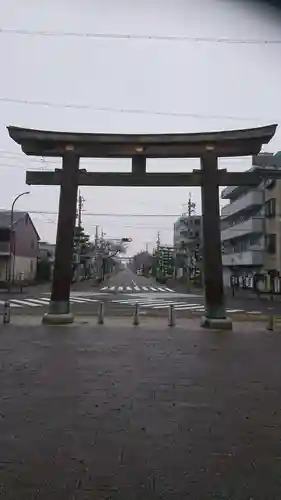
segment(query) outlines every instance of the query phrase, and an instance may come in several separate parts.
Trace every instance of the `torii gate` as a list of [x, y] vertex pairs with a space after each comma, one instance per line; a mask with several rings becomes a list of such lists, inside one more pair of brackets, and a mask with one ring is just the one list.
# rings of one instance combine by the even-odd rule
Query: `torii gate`
[[[52, 290], [48, 313], [44, 315], [43, 322], [50, 324], [61, 324], [73, 321], [69, 300], [72, 275], [72, 260], [73, 238], [76, 215], [77, 190], [79, 185], [92, 186], [140, 186], [144, 187], [155, 186], [171, 187], [180, 186], [201, 186], [202, 198], [203, 230], [204, 252], [205, 315], [202, 320], [202, 326], [226, 329], [232, 329], [231, 319], [227, 318], [224, 300], [221, 249], [219, 200], [218, 186], [237, 185], [257, 186], [263, 178], [276, 178], [281, 176], [275, 171], [261, 169], [257, 172], [228, 172], [218, 168], [218, 157], [228, 157], [256, 155], [260, 152], [262, 145], [268, 143], [274, 136], [277, 124], [251, 129], [191, 134], [89, 134], [34, 130], [11, 126], [7, 127], [10, 137], [21, 146], [24, 154], [43, 157], [62, 157], [62, 169], [56, 169], [52, 172], [26, 171], [26, 183], [30, 185], [60, 185], [60, 196], [54, 271], [53, 275]], [[201, 169], [189, 173], [146, 173], [146, 158], [201, 158]], [[132, 158], [132, 169], [131, 173], [91, 172], [79, 169], [79, 161], [81, 157], [100, 158]]]

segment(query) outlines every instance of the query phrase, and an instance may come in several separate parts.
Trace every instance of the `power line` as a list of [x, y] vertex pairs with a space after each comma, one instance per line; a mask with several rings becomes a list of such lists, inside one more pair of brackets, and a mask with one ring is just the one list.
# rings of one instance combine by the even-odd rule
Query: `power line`
[[[116, 218], [117, 217], [124, 217], [128, 218], [139, 217], [155, 217], [153, 218], [162, 217], [171, 217], [175, 218], [181, 216], [178, 214], [168, 214], [164, 213], [160, 214], [145, 214], [141, 213], [137, 214], [127, 213], [99, 213], [83, 212], [83, 216], [108, 217]], [[43, 211], [29, 210], [27, 211], [31, 214], [53, 215], [58, 215], [58, 212], [50, 211]]]
[[17, 29], [4, 28], [0, 28], [0, 34], [5, 35], [32, 36], [48, 37], [65, 38], [63, 37], [74, 38], [117, 40], [142, 41], [175, 42], [196, 43], [234, 44], [265, 45], [281, 45], [281, 40], [259, 39], [242, 39], [222, 37], [201, 37], [199, 36], [195, 37], [174, 35], [156, 35], [112, 33], [78, 32], [67, 32], [59, 31], [39, 30]]
[[161, 116], [189, 118], [204, 119], [220, 119], [246, 121], [257, 121], [259, 122], [264, 121], [277, 122], [280, 120], [275, 118], [267, 119], [259, 117], [247, 117], [224, 115], [212, 115], [195, 113], [177, 112], [168, 111], [152, 110], [136, 108], [97, 107], [91, 104], [61, 103], [57, 103], [46, 101], [29, 100], [12, 98], [2, 96], [0, 98], [0, 102], [4, 103], [13, 104], [33, 106], [38, 106], [59, 109], [66, 109], [89, 110], [99, 112], [107, 112], [123, 114], [137, 114]]

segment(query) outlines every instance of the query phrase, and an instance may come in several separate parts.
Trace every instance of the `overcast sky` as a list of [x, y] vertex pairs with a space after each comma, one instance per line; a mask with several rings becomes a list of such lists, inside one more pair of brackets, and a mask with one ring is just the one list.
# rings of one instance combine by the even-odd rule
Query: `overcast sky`
[[[9, 209], [15, 195], [29, 188], [25, 184], [25, 172], [27, 168], [50, 169], [56, 166], [53, 160], [25, 157], [18, 146], [9, 139], [6, 129], [7, 125], [81, 132], [116, 132], [120, 133], [193, 132], [252, 127], [281, 121], [281, 83], [280, 44], [227, 43], [194, 41], [96, 39], [92, 37], [48, 36], [1, 33], [0, 39], [1, 74], [0, 87], [0, 164], [1, 208]], [[234, 0], [108, 0], [9, 0], [0, 4], [1, 28], [7, 30], [50, 31], [88, 33], [124, 34], [250, 40], [281, 40], [281, 22], [274, 10]], [[172, 243], [173, 214], [182, 213], [190, 191], [197, 205], [197, 213], [201, 213], [200, 189], [179, 188], [163, 189], [97, 188], [93, 187], [80, 190], [85, 199], [83, 219], [86, 230], [93, 234], [97, 223], [109, 237], [131, 236], [130, 254], [144, 248], [146, 243], [151, 251], [160, 230], [162, 243]], [[31, 214], [42, 240], [55, 241], [59, 188], [32, 186], [30, 195], [19, 200], [17, 208], [41, 213]], [[148, 170], [180, 171], [198, 167], [196, 160], [148, 161]], [[81, 163], [90, 170], [128, 170], [130, 165], [127, 161], [88, 160]], [[228, 159], [221, 162], [230, 170], [244, 170], [250, 166], [250, 159]], [[281, 150], [281, 128], [266, 150], [272, 151]], [[131, 217], [136, 213], [164, 215], [161, 217]], [[51, 106], [37, 105], [35, 101], [48, 102]], [[31, 101], [25, 104], [11, 102], [11, 100]], [[112, 216], [91, 215], [112, 213]], [[117, 213], [129, 215], [118, 218]], [[125, 112], [138, 109], [144, 112]], [[79, 107], [64, 107], [71, 104]], [[110, 108], [106, 112], [99, 108]]]

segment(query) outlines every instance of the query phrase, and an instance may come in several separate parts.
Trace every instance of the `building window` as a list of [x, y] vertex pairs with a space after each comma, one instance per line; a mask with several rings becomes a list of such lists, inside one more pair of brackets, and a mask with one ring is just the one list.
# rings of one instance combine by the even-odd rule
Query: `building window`
[[200, 225], [200, 219], [195, 219], [195, 225]]
[[275, 254], [276, 250], [276, 234], [270, 234], [266, 235], [266, 248], [267, 252], [271, 254]]
[[266, 201], [265, 206], [265, 215], [267, 218], [271, 218], [275, 217], [276, 213], [276, 200], [277, 199], [273, 198]]

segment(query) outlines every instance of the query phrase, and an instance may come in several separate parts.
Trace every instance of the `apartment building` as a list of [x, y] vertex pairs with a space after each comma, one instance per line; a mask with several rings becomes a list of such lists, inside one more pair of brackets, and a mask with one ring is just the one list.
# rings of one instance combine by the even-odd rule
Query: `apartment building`
[[[230, 275], [249, 276], [262, 272], [269, 272], [275, 274], [281, 273], [281, 228], [280, 224], [281, 206], [281, 180], [268, 180], [259, 184], [254, 188], [248, 188], [244, 186], [228, 187], [222, 191], [221, 198], [230, 200], [228, 204], [221, 209], [221, 237], [223, 253], [222, 257], [224, 281], [225, 286], [230, 286]], [[253, 157], [253, 165], [250, 171], [255, 171], [259, 167], [281, 169], [281, 158], [278, 154], [274, 155], [266, 153]]]
[[176, 271], [177, 277], [181, 277], [191, 269], [196, 267], [196, 263], [198, 255], [201, 251], [202, 241], [202, 217], [198, 215], [183, 215], [174, 223], [174, 243], [175, 253]]

